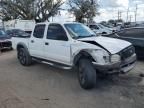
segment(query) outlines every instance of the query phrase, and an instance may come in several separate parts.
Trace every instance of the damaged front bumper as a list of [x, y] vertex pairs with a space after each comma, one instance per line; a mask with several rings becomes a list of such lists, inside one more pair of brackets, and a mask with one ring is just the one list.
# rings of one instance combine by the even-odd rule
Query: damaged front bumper
[[123, 61], [112, 64], [102, 65], [95, 63], [96, 62], [93, 63], [96, 69], [101, 72], [109, 74], [118, 73], [126, 73], [133, 69], [135, 67], [137, 58], [136, 55], [137, 54], [133, 54], [132, 56]]

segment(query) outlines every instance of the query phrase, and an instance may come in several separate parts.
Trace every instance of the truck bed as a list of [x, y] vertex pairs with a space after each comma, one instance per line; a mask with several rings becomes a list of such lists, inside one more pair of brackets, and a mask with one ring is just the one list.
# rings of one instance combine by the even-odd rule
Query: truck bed
[[19, 43], [24, 44], [27, 46], [29, 46], [29, 43], [28, 45], [30, 38], [31, 37], [12, 37], [12, 47], [13, 49], [17, 49], [17, 46]]

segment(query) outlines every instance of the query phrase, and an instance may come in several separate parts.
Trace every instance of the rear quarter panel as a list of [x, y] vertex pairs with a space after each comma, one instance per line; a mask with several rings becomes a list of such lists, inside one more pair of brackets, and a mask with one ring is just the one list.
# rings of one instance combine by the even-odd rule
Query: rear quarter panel
[[12, 45], [13, 49], [17, 50], [15, 49], [17, 49], [17, 45], [20, 44], [20, 43], [25, 45], [25, 47], [26, 45], [28, 49], [29, 43], [29, 38], [22, 38], [16, 37], [12, 37]]

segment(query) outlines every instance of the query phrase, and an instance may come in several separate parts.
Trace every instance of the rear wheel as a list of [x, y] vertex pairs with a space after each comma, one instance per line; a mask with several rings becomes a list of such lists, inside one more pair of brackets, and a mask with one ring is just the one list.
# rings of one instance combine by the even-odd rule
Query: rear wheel
[[18, 51], [18, 58], [21, 64], [25, 66], [27, 66], [31, 65], [32, 61], [32, 59], [27, 50], [23, 48], [20, 48]]
[[82, 88], [86, 89], [90, 89], [94, 88], [94, 87], [96, 83], [96, 71], [94, 67], [93, 66], [92, 62], [88, 59], [82, 59], [79, 61], [78, 72], [78, 76], [79, 82]]

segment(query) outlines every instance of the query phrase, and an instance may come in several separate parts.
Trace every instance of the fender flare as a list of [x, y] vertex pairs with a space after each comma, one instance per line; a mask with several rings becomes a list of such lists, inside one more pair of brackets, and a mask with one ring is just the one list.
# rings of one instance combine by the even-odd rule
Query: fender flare
[[17, 46], [16, 50], [17, 49], [18, 52], [19, 48], [23, 48], [27, 50], [28, 52], [28, 50], [27, 46], [23, 43], [18, 43]]
[[74, 58], [73, 63], [75, 65], [77, 65], [78, 61], [82, 58], [87, 58], [93, 61], [95, 61], [93, 58], [88, 52], [84, 51], [80, 51]]

